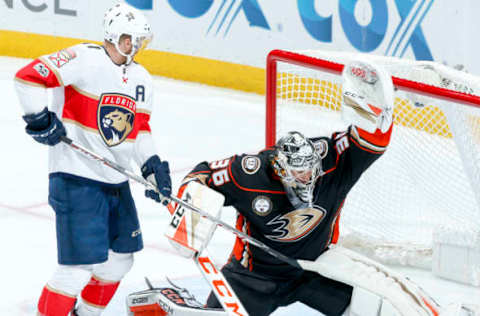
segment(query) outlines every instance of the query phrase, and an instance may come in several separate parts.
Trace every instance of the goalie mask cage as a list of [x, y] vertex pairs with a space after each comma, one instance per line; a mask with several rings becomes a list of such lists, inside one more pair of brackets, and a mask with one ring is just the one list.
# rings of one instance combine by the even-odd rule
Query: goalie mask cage
[[384, 263], [409, 265], [426, 268], [431, 265], [432, 237], [439, 232], [453, 232], [452, 242], [464, 247], [475, 242], [474, 238], [460, 239], [456, 233], [480, 228], [480, 96], [480, 78], [433, 62], [424, 62], [363, 54], [327, 51], [307, 51], [293, 52], [274, 50], [267, 57], [267, 92], [266, 145], [271, 147], [280, 136], [291, 130], [297, 130], [309, 136], [330, 136], [332, 132], [344, 130], [347, 126], [340, 118], [341, 94], [342, 90], [341, 73], [345, 64], [354, 59], [365, 58], [385, 67], [392, 76], [395, 88], [394, 128], [390, 144], [385, 154], [364, 173], [347, 197], [341, 216], [341, 243]]

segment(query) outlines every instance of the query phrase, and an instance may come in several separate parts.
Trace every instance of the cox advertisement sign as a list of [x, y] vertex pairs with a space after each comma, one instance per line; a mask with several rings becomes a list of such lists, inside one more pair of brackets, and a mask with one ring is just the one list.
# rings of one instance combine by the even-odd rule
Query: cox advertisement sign
[[[150, 12], [160, 38], [155, 44], [160, 50], [161, 40], [170, 49], [185, 53], [235, 62], [261, 66], [266, 52], [274, 48], [301, 49], [323, 49], [356, 51], [422, 60], [435, 60], [452, 64], [468, 64], [468, 52], [459, 52], [457, 47], [476, 46], [472, 43], [462, 43], [466, 38], [458, 34], [472, 32], [474, 25], [480, 24], [471, 12], [480, 9], [480, 5], [473, 0], [446, 1], [436, 0], [181, 0], [125, 0], [130, 4], [146, 12]], [[462, 26], [469, 23], [471, 27], [462, 30]]]
[[[394, 0], [392, 9], [398, 11], [398, 19], [389, 19], [389, 8], [386, 0], [339, 0], [337, 9], [338, 19], [344, 35], [354, 49], [363, 52], [371, 52], [376, 50], [382, 42], [387, 41], [388, 43], [385, 55], [402, 57], [410, 46], [417, 59], [432, 60], [433, 57], [421, 25], [423, 20], [428, 14], [434, 0]], [[215, 11], [214, 17], [206, 30], [206, 34], [213, 32], [217, 34], [223, 28], [223, 35], [226, 37], [241, 12], [251, 27], [257, 27], [266, 30], [271, 30], [269, 22], [258, 0], [236, 0], [224, 1], [213, 9], [214, 0], [167, 0], [172, 10], [183, 17], [189, 19], [201, 18], [211, 10]], [[312, 39], [321, 43], [333, 43], [333, 13], [322, 15], [316, 12], [316, 6], [323, 6], [329, 1], [297, 0], [295, 11], [283, 11], [279, 9], [274, 9], [280, 14], [297, 14], [301, 20], [304, 32], [308, 33]], [[153, 0], [126, 0], [132, 5], [143, 10], [153, 10]], [[389, 21], [396, 30], [392, 36], [386, 38]]]
[[[145, 12], [151, 22], [155, 35], [151, 48], [169, 52], [203, 57], [260, 67], [264, 67], [265, 55], [272, 49], [280, 48], [294, 50], [309, 49], [342, 50], [425, 60], [435, 60], [453, 65], [462, 64], [471, 72], [480, 74], [479, 47], [476, 33], [480, 26], [480, 20], [477, 16], [480, 11], [480, 1], [476, 0], [243, 0], [122, 0]], [[2, 29], [57, 35], [85, 39], [102, 40], [102, 21], [104, 11], [119, 0], [94, 1], [58, 0], [0, 0], [0, 16], [2, 20]]]

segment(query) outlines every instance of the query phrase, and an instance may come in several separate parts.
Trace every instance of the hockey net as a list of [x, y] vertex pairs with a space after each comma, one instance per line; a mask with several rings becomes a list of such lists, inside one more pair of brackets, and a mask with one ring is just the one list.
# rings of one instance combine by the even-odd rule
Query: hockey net
[[329, 136], [332, 132], [346, 129], [346, 124], [340, 120], [341, 82], [341, 73], [344, 64], [353, 59], [366, 58], [384, 66], [392, 75], [395, 87], [394, 129], [390, 145], [385, 154], [364, 173], [347, 197], [341, 216], [341, 243], [384, 263], [407, 265], [426, 268], [431, 265], [432, 243], [435, 234], [444, 231], [453, 233], [452, 242], [464, 247], [477, 242], [470, 237], [462, 239], [456, 233], [480, 228], [480, 78], [450, 68], [434, 62], [420, 62], [388, 57], [328, 51], [311, 51], [291, 52], [276, 50], [269, 54], [267, 62], [267, 102], [266, 145], [271, 146], [282, 135], [291, 130], [298, 130], [309, 136]]

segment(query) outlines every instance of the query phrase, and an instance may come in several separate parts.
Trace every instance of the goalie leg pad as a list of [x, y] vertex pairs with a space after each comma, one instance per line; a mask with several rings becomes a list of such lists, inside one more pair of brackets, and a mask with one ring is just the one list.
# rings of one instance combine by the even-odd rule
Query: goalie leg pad
[[300, 265], [307, 270], [314, 271], [324, 276], [350, 285], [354, 287], [362, 288], [382, 297], [387, 301], [404, 316], [438, 316], [440, 308], [435, 301], [428, 296], [424, 291], [413, 282], [394, 271], [357, 253], [340, 246], [332, 245], [330, 249], [324, 253], [315, 261], [299, 260]]
[[227, 314], [221, 309], [202, 308], [201, 304], [189, 298], [184, 297], [178, 289], [174, 288], [156, 288], [149, 290], [129, 294], [127, 298], [127, 306], [128, 316], [165, 316], [169, 315], [196, 316], [226, 316]]
[[445, 308], [440, 315], [441, 316], [480, 316], [480, 305], [467, 304], [459, 303], [452, 303]]

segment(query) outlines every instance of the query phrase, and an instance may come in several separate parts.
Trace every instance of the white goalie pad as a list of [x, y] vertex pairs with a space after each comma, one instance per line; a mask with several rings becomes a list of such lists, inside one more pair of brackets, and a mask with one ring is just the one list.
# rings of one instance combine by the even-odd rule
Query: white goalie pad
[[128, 316], [202, 316], [225, 316], [229, 315], [221, 309], [213, 309], [205, 307], [186, 291], [177, 287], [173, 286], [172, 287], [158, 288], [152, 288], [148, 290], [132, 293], [127, 296], [126, 301]]
[[372, 133], [378, 128], [384, 133], [388, 131], [393, 121], [394, 90], [391, 77], [384, 68], [369, 61], [365, 60], [357, 60], [345, 65], [342, 75], [343, 82], [342, 89], [342, 117], [344, 121]]
[[[419, 287], [413, 282], [396, 272], [357, 253], [340, 246], [332, 245], [331, 248], [314, 261], [298, 260], [303, 269], [316, 272], [328, 278], [333, 279], [351, 285], [352, 287], [362, 289], [362, 294], [369, 293], [375, 297], [379, 297], [378, 306], [370, 306], [365, 312], [370, 310], [373, 314], [366, 314], [361, 316], [375, 316], [379, 315], [392, 316], [439, 316], [440, 306]], [[366, 304], [370, 304], [373, 301], [368, 299]], [[387, 309], [383, 313], [377, 313], [383, 309]], [[351, 307], [355, 307], [353, 299]], [[354, 290], [354, 293], [359, 290]], [[357, 304], [362, 302], [357, 301]]]
[[449, 305], [448, 305], [440, 315], [441, 316], [480, 316], [480, 305], [467, 304], [457, 303], [453, 303]]
[[[173, 202], [173, 214], [165, 234], [172, 244], [180, 254], [188, 258], [192, 258], [196, 253], [200, 253], [208, 244], [216, 228], [216, 224], [194, 211]], [[190, 181], [184, 188], [179, 197], [179, 198], [213, 216], [219, 219], [225, 199], [223, 195], [195, 181]]]

